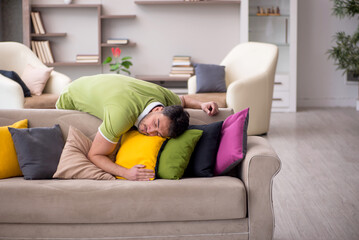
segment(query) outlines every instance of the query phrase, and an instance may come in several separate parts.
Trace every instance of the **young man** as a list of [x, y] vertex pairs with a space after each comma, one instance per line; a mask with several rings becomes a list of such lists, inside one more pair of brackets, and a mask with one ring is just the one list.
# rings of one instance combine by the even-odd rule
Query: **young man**
[[178, 96], [169, 90], [158, 85], [126, 76], [113, 74], [101, 74], [97, 75], [82, 77], [72, 82], [62, 93], [56, 104], [57, 109], [67, 109], [83, 111], [93, 115], [103, 120], [93, 141], [88, 157], [96, 166], [113, 175], [123, 177], [130, 180], [148, 180], [154, 177], [154, 171], [145, 169], [143, 165], [137, 165], [130, 169], [125, 168], [116, 164], [109, 159], [108, 155], [113, 152], [122, 134], [128, 131], [131, 127], [136, 126], [139, 132], [149, 136], [176, 137], [185, 131], [189, 124], [189, 114], [182, 108], [196, 108], [201, 109], [211, 116], [217, 114], [218, 110], [218, 105], [214, 102], [210, 102], [202, 103], [187, 96]]

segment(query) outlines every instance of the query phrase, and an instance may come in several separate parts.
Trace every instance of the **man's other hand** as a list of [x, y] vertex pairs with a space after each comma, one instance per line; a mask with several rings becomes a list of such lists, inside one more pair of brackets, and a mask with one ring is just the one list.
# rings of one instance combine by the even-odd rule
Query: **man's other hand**
[[154, 171], [149, 169], [145, 169], [145, 165], [140, 164], [134, 166], [130, 169], [127, 170], [125, 176], [122, 176], [129, 180], [138, 181], [147, 181], [155, 177]]
[[210, 116], [216, 115], [219, 112], [217, 103], [212, 101], [210, 102], [206, 102], [201, 104], [201, 109], [205, 112]]

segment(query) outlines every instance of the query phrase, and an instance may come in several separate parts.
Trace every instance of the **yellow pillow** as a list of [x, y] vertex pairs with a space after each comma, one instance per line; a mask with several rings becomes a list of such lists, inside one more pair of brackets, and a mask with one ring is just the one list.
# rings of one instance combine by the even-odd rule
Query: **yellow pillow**
[[[146, 166], [145, 168], [155, 171], [158, 153], [163, 143], [166, 139], [158, 136], [147, 136], [140, 133], [136, 130], [130, 130], [122, 136], [121, 141], [121, 146], [117, 154], [116, 159], [116, 164], [129, 169], [138, 164], [142, 164]], [[125, 179], [120, 177], [116, 177], [120, 179]]]
[[11, 177], [22, 176], [23, 174], [22, 173], [19, 165], [15, 148], [11, 135], [8, 129], [8, 127], [17, 128], [27, 128], [28, 126], [28, 121], [29, 120], [26, 119], [19, 121], [9, 126], [4, 126], [0, 127], [0, 179], [8, 178]]

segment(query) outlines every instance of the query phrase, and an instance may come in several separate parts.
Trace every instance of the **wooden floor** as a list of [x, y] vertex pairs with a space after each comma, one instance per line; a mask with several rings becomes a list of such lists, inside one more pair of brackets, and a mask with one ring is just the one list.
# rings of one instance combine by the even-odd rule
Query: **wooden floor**
[[270, 131], [266, 136], [282, 161], [282, 169], [274, 179], [273, 190], [273, 199], [276, 225], [274, 239], [279, 240], [315, 240], [319, 239], [352, 240], [359, 240], [359, 113], [353, 108], [318, 108], [314, 109], [299, 109], [297, 113], [272, 113]]

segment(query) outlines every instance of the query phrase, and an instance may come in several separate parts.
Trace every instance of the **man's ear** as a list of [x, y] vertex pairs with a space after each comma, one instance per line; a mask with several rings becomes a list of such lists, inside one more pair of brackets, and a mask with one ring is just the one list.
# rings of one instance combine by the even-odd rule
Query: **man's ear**
[[154, 107], [151, 111], [152, 112], [161, 112], [162, 111], [164, 107], [162, 106], [158, 106]]

